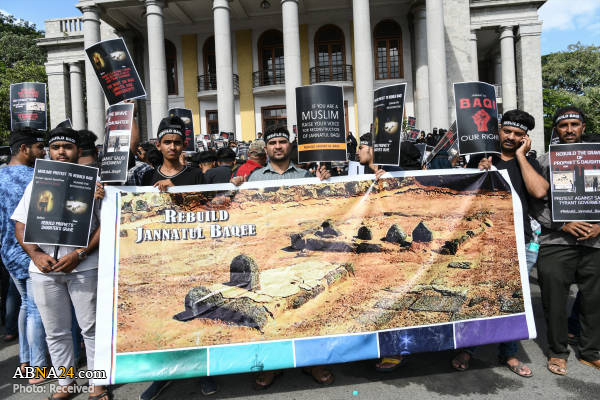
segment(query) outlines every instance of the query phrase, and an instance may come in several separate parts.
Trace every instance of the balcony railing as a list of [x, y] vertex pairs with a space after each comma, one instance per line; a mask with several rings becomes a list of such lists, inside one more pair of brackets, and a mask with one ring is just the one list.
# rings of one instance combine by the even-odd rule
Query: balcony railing
[[352, 66], [348, 65], [339, 64], [337, 65], [326, 65], [318, 66], [310, 68], [310, 84], [337, 81], [352, 81], [353, 77]]
[[[217, 81], [216, 74], [207, 74], [198, 76], [198, 92], [206, 91], [217, 90]], [[237, 74], [233, 74], [232, 78], [233, 80], [233, 86], [234, 92], [239, 92], [239, 77]]]
[[264, 86], [277, 85], [281, 85], [285, 84], [285, 74], [283, 66], [281, 68], [277, 68], [274, 70], [271, 69], [267, 70], [262, 70], [253, 72], [253, 88]]
[[61, 37], [77, 35], [83, 35], [83, 24], [82, 17], [68, 17], [70, 18], [51, 19], [45, 21], [45, 38], [54, 37]]

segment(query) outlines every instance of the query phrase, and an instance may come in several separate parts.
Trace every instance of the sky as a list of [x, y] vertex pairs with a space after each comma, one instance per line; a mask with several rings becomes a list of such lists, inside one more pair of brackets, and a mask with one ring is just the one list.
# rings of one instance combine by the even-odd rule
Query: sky
[[[540, 8], [540, 18], [544, 21], [541, 39], [542, 54], [567, 50], [567, 45], [579, 42], [586, 45], [600, 45], [600, 0], [548, 0], [546, 4]], [[78, 0], [0, 0], [0, 12], [10, 13], [19, 18], [35, 23], [39, 29], [44, 29], [44, 20], [48, 19], [78, 16], [82, 14], [74, 7]]]

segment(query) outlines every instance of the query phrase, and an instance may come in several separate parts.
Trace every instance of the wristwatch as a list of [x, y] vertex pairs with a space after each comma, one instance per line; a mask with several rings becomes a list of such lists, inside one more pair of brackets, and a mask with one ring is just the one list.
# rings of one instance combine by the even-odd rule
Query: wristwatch
[[81, 249], [83, 250], [77, 251], [78, 259], [80, 261], [81, 261], [87, 257], [87, 251], [85, 249]]

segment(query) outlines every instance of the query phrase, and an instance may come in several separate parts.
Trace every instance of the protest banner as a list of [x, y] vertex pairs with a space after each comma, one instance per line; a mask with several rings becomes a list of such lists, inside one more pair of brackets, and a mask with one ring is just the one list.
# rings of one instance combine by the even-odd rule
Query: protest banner
[[91, 223], [94, 201], [95, 186], [98, 172], [97, 168], [51, 160], [37, 159], [35, 163], [30, 205], [29, 206], [24, 236], [24, 243], [81, 247], [87, 247]]
[[374, 91], [374, 95], [373, 136], [373, 163], [379, 165], [389, 165], [398, 166], [400, 162], [400, 148], [402, 125], [404, 110], [406, 83], [403, 83], [394, 85], [382, 87]]
[[[103, 203], [101, 239], [98, 294], [95, 368], [107, 371], [108, 379], [95, 382], [109, 384], [248, 372], [353, 361], [389, 355], [435, 351], [536, 337], [527, 277], [521, 208], [518, 196], [513, 196], [506, 171], [482, 172], [449, 170], [395, 172], [375, 182], [374, 175], [336, 177], [325, 183], [315, 178], [244, 183], [239, 189], [230, 184], [214, 185], [202, 192], [201, 187], [174, 187], [164, 194], [150, 188], [107, 187]], [[459, 200], [461, 206], [448, 208]]]
[[185, 135], [184, 152], [195, 152], [194, 139], [194, 130], [193, 121], [192, 110], [183, 108], [173, 108], [168, 111], [169, 116], [176, 116], [182, 119], [184, 125]]
[[451, 152], [450, 149], [457, 149], [454, 151], [452, 151], [453, 155], [458, 151], [458, 140], [456, 130], [456, 120], [453, 123], [430, 152], [425, 156], [423, 160], [422, 165], [426, 165], [431, 162], [436, 155], [441, 151], [446, 151], [450, 155]]
[[298, 147], [298, 159], [300, 163], [339, 161], [347, 161], [347, 155], [343, 92], [342, 87], [323, 85], [296, 87], [296, 108], [298, 123], [297, 129]]
[[483, 82], [454, 83], [454, 90], [456, 109], [456, 129], [458, 136], [458, 147], [461, 155], [467, 154], [488, 153], [500, 153], [500, 149], [498, 131], [498, 113], [494, 86]]
[[104, 138], [104, 153], [101, 161], [100, 178], [102, 182], [125, 182], [127, 178], [131, 133], [133, 124], [134, 112], [134, 104], [129, 103], [111, 105], [107, 110]]
[[72, 124], [70, 119], [67, 119], [59, 123], [56, 127], [57, 128], [72, 128]]
[[21, 82], [23, 83], [10, 84], [10, 108], [11, 130], [16, 130], [27, 127], [43, 131], [47, 130], [46, 91], [46, 84], [34, 82]]
[[557, 222], [586, 221], [600, 221], [600, 143], [577, 143], [575, 144], [551, 144], [549, 148], [550, 175], [551, 179], [552, 215], [552, 221]]
[[87, 55], [92, 65], [109, 104], [112, 105], [130, 99], [134, 99], [146, 96], [146, 92], [123, 39], [118, 38], [99, 42], [85, 49]]

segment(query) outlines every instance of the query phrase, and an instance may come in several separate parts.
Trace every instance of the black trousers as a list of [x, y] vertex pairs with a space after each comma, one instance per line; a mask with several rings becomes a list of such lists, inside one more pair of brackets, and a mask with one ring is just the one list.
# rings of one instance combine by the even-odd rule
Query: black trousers
[[549, 349], [549, 356], [567, 359], [569, 354], [568, 343], [568, 315], [566, 307], [569, 294], [569, 288], [572, 283], [577, 283], [581, 295], [580, 314], [581, 334], [579, 342], [580, 357], [588, 361], [594, 361], [600, 359], [600, 249], [582, 246], [541, 245], [537, 266], [543, 306], [547, 325]]

